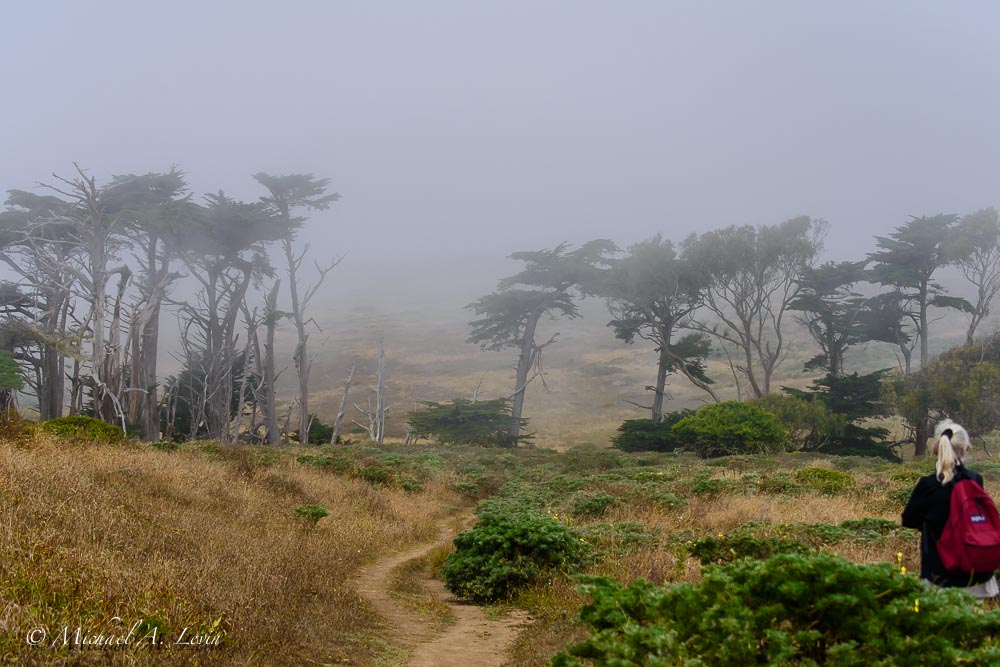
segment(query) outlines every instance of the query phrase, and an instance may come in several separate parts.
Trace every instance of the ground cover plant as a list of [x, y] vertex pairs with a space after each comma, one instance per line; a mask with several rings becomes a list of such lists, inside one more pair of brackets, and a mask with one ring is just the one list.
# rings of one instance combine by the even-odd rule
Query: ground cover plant
[[700, 581], [662, 588], [639, 579], [626, 587], [607, 578], [586, 578], [583, 588], [591, 600], [581, 609], [581, 618], [593, 630], [588, 638], [554, 657], [554, 667], [586, 665], [738, 665], [786, 664], [852, 666], [950, 664], [962, 663], [995, 664], [1000, 658], [1000, 613], [985, 613], [972, 605], [968, 595], [957, 590], [929, 591], [917, 578], [905, 576], [890, 564], [861, 565], [830, 555], [783, 554], [763, 561], [743, 560], [729, 566], [708, 568]]
[[477, 602], [492, 602], [509, 599], [519, 589], [548, 577], [574, 573], [588, 560], [589, 546], [577, 532], [551, 517], [530, 508], [516, 508], [513, 503], [487, 503], [480, 506], [475, 527], [459, 535], [454, 541], [455, 550], [446, 560], [441, 569], [447, 587], [456, 594]]

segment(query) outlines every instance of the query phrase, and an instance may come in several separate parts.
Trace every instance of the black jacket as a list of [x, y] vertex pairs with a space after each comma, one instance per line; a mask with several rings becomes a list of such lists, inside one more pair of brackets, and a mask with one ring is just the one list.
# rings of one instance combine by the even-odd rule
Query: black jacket
[[935, 545], [942, 534], [950, 512], [950, 500], [955, 482], [961, 479], [971, 479], [983, 486], [982, 475], [958, 465], [954, 479], [946, 485], [942, 485], [935, 474], [923, 477], [918, 481], [902, 514], [902, 526], [921, 530], [921, 577], [937, 585], [947, 587], [964, 587], [989, 580], [993, 573], [979, 573], [972, 576], [965, 574], [949, 575], [942, 564]]

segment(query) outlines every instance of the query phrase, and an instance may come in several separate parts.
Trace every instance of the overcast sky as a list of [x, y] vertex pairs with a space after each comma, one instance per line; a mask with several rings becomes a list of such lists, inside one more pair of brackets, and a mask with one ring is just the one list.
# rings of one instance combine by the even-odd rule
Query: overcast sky
[[252, 172], [309, 172], [331, 178], [344, 199], [314, 219], [308, 235], [323, 255], [350, 251], [338, 283], [427, 288], [426, 277], [469, 290], [489, 290], [509, 252], [607, 236], [624, 245], [661, 232], [678, 241], [691, 232], [731, 224], [774, 223], [802, 213], [830, 220], [829, 258], [854, 260], [871, 248], [871, 234], [888, 232], [911, 214], [960, 213], [1000, 203], [1000, 5], [992, 2], [776, 2], [405, 1], [53, 2], [6, 2], [3, 7], [0, 188], [27, 187], [54, 171], [68, 173], [74, 159], [98, 176], [182, 167], [196, 193], [221, 189], [244, 199], [260, 196]]

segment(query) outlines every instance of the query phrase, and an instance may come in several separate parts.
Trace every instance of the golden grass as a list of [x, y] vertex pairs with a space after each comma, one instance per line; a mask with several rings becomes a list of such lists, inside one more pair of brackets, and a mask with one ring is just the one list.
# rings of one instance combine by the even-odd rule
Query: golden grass
[[[135, 445], [108, 447], [64, 444], [40, 435], [26, 447], [0, 441], [0, 660], [19, 663], [141, 664], [263, 664], [272, 665], [345, 662], [373, 665], [386, 644], [377, 616], [350, 586], [352, 574], [363, 564], [401, 546], [428, 539], [457, 498], [442, 483], [428, 482], [425, 494], [410, 495], [335, 476], [287, 461], [262, 468], [242, 449], [223, 450], [225, 462], [195, 451], [162, 452]], [[78, 627], [88, 634], [125, 634], [137, 620], [159, 626], [160, 650], [151, 650], [147, 625], [123, 650], [89, 649], [81, 652], [63, 644], [64, 628], [71, 638]], [[183, 649], [171, 645], [183, 630], [221, 637], [221, 647]], [[314, 525], [294, 515], [295, 507], [315, 503], [331, 513]], [[45, 628], [48, 636], [41, 647], [29, 646], [25, 638], [32, 628]]]

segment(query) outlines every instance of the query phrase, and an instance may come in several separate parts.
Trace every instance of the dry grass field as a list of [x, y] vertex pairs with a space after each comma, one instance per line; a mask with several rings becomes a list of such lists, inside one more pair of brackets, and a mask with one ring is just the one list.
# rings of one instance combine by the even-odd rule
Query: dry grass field
[[[394, 550], [430, 538], [438, 522], [461, 501], [445, 482], [429, 480], [418, 495], [320, 471], [288, 457], [268, 462], [266, 453], [238, 449], [158, 451], [145, 445], [106, 446], [64, 443], [38, 435], [20, 442], [0, 441], [0, 660], [18, 664], [321, 664], [372, 664], [388, 650], [380, 619], [347, 583], [360, 566]], [[90, 637], [125, 635], [139, 623], [125, 649], [71, 650], [77, 628]], [[331, 515], [314, 524], [295, 515], [296, 507], [310, 504], [325, 507]], [[221, 647], [193, 647], [174, 644], [188, 628], [183, 639], [221, 639]], [[27, 633], [37, 627], [45, 631], [31, 638], [40, 646], [28, 646]], [[157, 625], [156, 648], [149, 633]]]

